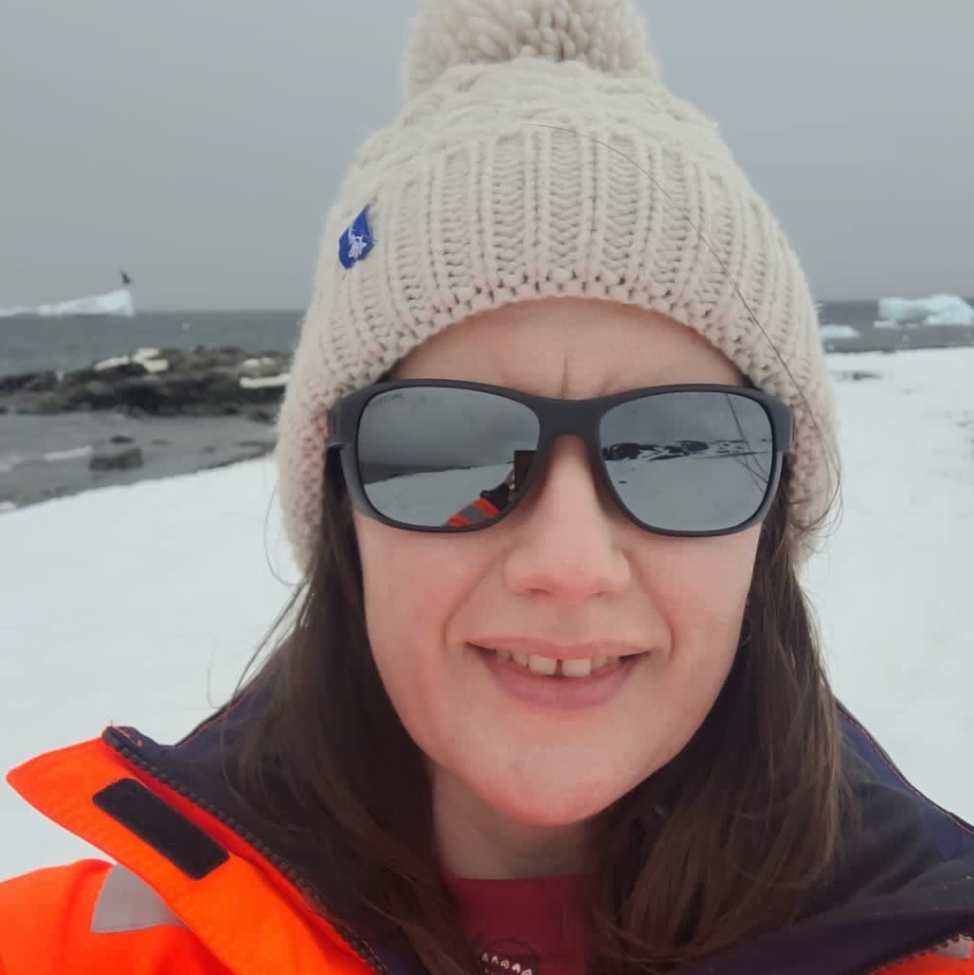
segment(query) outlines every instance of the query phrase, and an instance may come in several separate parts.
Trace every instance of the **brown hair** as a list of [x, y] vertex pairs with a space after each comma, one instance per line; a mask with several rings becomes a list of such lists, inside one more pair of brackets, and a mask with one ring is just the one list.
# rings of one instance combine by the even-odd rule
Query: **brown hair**
[[[808, 609], [793, 566], [786, 477], [763, 529], [737, 656], [728, 680], [707, 719], [682, 754], [592, 821], [588, 869], [593, 891], [589, 920], [590, 971], [608, 975], [663, 972], [794, 920], [837, 856], [843, 792], [836, 708], [822, 665]], [[338, 469], [330, 465], [325, 477], [323, 521], [315, 565], [294, 604], [290, 630], [250, 683], [263, 689], [268, 701], [245, 730], [237, 782], [247, 804], [278, 829], [287, 858], [295, 860], [314, 881], [314, 899], [332, 920], [352, 930], [366, 931], [379, 919], [400, 928], [432, 975], [480, 972], [480, 967], [461, 934], [455, 905], [442, 879], [435, 852], [429, 782], [422, 755], [399, 720], [374, 664], [366, 633], [359, 559], [349, 503]]]

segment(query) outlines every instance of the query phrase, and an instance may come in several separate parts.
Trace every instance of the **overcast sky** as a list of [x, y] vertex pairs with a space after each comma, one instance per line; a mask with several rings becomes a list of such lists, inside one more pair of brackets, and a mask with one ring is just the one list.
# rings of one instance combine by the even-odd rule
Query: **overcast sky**
[[[114, 287], [119, 267], [133, 274], [141, 308], [300, 308], [308, 299], [322, 219], [355, 148], [367, 132], [392, 118], [399, 100], [399, 61], [414, 0], [0, 0], [0, 306], [56, 300]], [[747, 172], [775, 209], [802, 256], [819, 299], [974, 290], [974, 0], [639, 0], [668, 84], [717, 118]]]

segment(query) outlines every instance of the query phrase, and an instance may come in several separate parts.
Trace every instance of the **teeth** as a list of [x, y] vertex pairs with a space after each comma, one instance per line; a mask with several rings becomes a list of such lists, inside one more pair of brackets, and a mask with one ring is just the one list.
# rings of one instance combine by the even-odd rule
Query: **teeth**
[[511, 661], [535, 674], [546, 676], [560, 676], [566, 678], [586, 678], [608, 666], [618, 663], [618, 659], [605, 656], [571, 660], [567, 660], [495, 650], [499, 658]]
[[563, 660], [561, 663], [562, 672], [565, 677], [574, 678], [583, 678], [589, 676], [594, 668], [594, 661], [591, 659], [577, 659], [575, 660]]
[[552, 676], [557, 672], [558, 662], [555, 658], [548, 658], [532, 654], [528, 660], [528, 667], [531, 672], [543, 675]]

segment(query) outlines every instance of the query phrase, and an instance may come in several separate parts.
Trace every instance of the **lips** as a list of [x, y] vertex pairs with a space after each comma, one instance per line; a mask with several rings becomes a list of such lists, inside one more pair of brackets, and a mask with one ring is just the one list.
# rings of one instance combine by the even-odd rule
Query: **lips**
[[[507, 698], [550, 712], [575, 712], [609, 705], [639, 670], [641, 662], [651, 655], [646, 651], [619, 653], [621, 647], [617, 644], [612, 655], [602, 652], [610, 647], [598, 644], [586, 645], [585, 649], [596, 650], [596, 655], [583, 656], [581, 646], [552, 648], [550, 644], [545, 647], [546, 653], [524, 653], [524, 644], [516, 651], [477, 643], [467, 645]], [[569, 651], [572, 656], [561, 656]]]

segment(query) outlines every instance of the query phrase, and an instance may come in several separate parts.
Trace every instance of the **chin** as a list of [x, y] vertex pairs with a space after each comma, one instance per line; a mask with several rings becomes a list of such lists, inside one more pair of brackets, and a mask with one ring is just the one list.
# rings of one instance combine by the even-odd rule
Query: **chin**
[[506, 789], [499, 793], [494, 789], [482, 794], [482, 798], [499, 813], [508, 819], [526, 826], [555, 829], [579, 825], [598, 815], [624, 795], [627, 790], [609, 789], [601, 784], [575, 781], [562, 787], [550, 782], [539, 784], [537, 788]]

